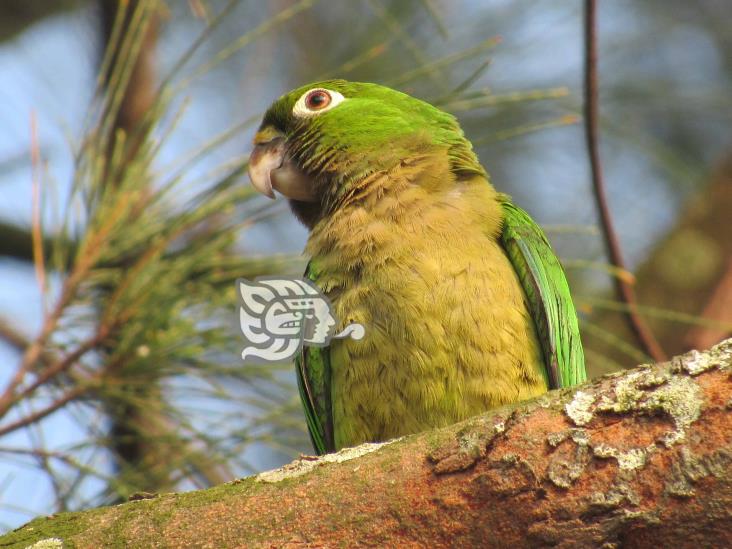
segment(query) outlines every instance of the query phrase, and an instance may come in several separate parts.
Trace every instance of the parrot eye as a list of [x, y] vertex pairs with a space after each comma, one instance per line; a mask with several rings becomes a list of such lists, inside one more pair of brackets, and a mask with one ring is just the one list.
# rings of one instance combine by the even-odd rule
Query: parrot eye
[[300, 97], [293, 108], [293, 115], [300, 117], [310, 117], [333, 108], [342, 102], [345, 98], [338, 92], [321, 88], [316, 88], [308, 91]]
[[305, 105], [311, 110], [320, 110], [326, 107], [330, 104], [331, 100], [331, 96], [327, 91], [323, 90], [315, 90], [308, 93], [305, 99]]

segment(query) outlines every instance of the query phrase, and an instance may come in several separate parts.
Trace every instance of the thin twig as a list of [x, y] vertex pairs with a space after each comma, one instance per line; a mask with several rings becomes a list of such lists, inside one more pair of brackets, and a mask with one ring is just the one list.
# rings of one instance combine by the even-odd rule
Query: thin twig
[[12, 326], [8, 320], [4, 318], [0, 318], [0, 338], [18, 351], [24, 351], [30, 343], [28, 337], [24, 335], [21, 331]]
[[[584, 103], [586, 139], [591, 168], [593, 189], [603, 228], [603, 233], [611, 264], [620, 269], [627, 271], [613, 223], [606, 197], [598, 143], [598, 96], [597, 53], [596, 0], [585, 0], [585, 76], [584, 89], [585, 99]], [[645, 352], [658, 362], [665, 360], [666, 356], [662, 348], [637, 310], [637, 301], [633, 287], [629, 282], [621, 277], [614, 277], [614, 282], [618, 295], [628, 306], [626, 315], [629, 325]]]
[[[112, 214], [108, 215], [101, 227], [80, 245], [73, 269], [63, 284], [60, 296], [54, 309], [46, 315], [40, 334], [26, 349], [20, 365], [0, 396], [0, 419], [4, 416], [19, 397], [15, 391], [24, 380], [25, 376], [42, 356], [47, 342], [56, 328], [61, 317], [69, 303], [75, 296], [79, 286], [97, 261], [104, 243], [119, 217], [123, 216], [126, 209], [121, 205]], [[80, 356], [74, 358], [75, 354], [71, 353], [72, 362], [61, 361], [59, 371], [52, 366], [36, 379], [35, 383], [26, 389], [21, 395], [27, 394], [39, 386], [39, 379], [44, 382], [48, 379], [47, 374], [55, 375], [65, 370]], [[102, 341], [109, 333], [109, 327], [100, 326], [95, 337], [91, 340], [92, 346]], [[82, 346], [82, 354], [91, 348], [86, 349]]]
[[45, 314], [46, 310], [46, 284], [42, 229], [41, 226], [41, 193], [40, 189], [41, 163], [40, 149], [38, 141], [37, 124], [36, 114], [33, 110], [30, 115], [31, 147], [32, 177], [32, 246], [33, 258], [37, 281], [39, 286], [39, 292], [42, 298], [42, 313]]
[[[42, 386], [53, 377], [64, 372], [72, 366], [86, 353], [92, 349], [108, 336], [109, 328], [101, 325], [96, 334], [84, 342], [72, 352], [40, 372], [33, 382], [19, 392], [15, 391], [25, 375], [33, 364], [42, 357], [43, 346], [47, 338], [45, 329], [43, 334], [29, 346], [24, 357], [24, 360], [13, 379], [0, 398], [0, 418], [4, 416], [15, 403], [29, 396], [37, 389]], [[0, 429], [0, 434], [6, 431]]]
[[74, 365], [78, 360], [101, 343], [108, 336], [109, 328], [102, 324], [96, 334], [82, 343], [73, 351], [61, 359], [46, 368], [38, 374], [34, 381], [17, 394], [15, 398], [11, 403], [19, 401], [30, 396], [32, 393], [45, 384], [55, 376], [64, 372]]
[[17, 400], [16, 389], [20, 386], [24, 379], [26, 374], [32, 369], [43, 354], [45, 345], [48, 339], [51, 335], [57, 324], [68, 300], [73, 292], [67, 279], [60, 298], [53, 312], [46, 315], [40, 335], [26, 347], [21, 363], [7, 385], [0, 397], [0, 419], [4, 416], [10, 408]]
[[82, 386], [71, 390], [48, 406], [27, 416], [22, 417], [16, 421], [0, 427], [0, 436], [3, 436], [18, 429], [32, 424], [37, 422], [61, 408], [71, 401], [78, 398], [90, 390], [90, 387]]

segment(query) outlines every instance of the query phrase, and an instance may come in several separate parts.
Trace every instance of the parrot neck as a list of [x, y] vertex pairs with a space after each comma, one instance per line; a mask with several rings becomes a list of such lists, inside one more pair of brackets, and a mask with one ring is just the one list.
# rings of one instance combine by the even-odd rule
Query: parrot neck
[[369, 208], [385, 196], [397, 196], [400, 200], [402, 191], [417, 186], [429, 193], [438, 194], [453, 191], [466, 181], [476, 179], [487, 180], [487, 176], [467, 140], [461, 139], [448, 147], [423, 147], [415, 149], [423, 152], [411, 154], [396, 146], [393, 151], [384, 151], [385, 156], [394, 160], [385, 163], [393, 167], [381, 168], [366, 158], [352, 158], [339, 164], [339, 169], [334, 169], [326, 163], [316, 170], [299, 164], [304, 176], [310, 179], [310, 185], [319, 199], [310, 203], [289, 199], [290, 207], [298, 219], [312, 231], [321, 220], [329, 218], [341, 209], [356, 205]]
[[441, 159], [432, 155], [407, 158], [397, 167], [389, 171], [369, 175], [353, 185], [339, 197], [339, 202], [329, 215], [322, 217], [311, 229], [306, 251], [316, 262], [325, 261], [328, 269], [354, 273], [360, 271], [364, 265], [376, 266], [399, 258], [400, 254], [410, 253], [410, 241], [417, 239], [453, 247], [460, 238], [466, 238], [478, 226], [482, 228], [481, 234], [498, 237], [502, 220], [502, 213], [498, 194], [483, 175], [473, 175], [458, 179], [451, 169], [446, 157]]

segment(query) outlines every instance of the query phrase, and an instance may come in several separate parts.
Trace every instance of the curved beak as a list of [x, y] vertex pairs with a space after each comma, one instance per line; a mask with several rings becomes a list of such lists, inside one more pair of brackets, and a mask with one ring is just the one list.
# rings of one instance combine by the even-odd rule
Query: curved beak
[[279, 132], [271, 127], [267, 127], [256, 134], [254, 141], [254, 148], [250, 156], [248, 172], [251, 181], [256, 190], [272, 199], [275, 199], [274, 188], [288, 198], [301, 201], [314, 201], [315, 197], [311, 179], [299, 169], [287, 154], [285, 137]]
[[285, 140], [281, 135], [280, 137], [274, 137], [268, 141], [260, 142], [255, 138], [255, 146], [250, 156], [248, 172], [251, 181], [256, 190], [272, 199], [275, 199], [271, 178], [271, 172], [281, 167], [284, 158]]

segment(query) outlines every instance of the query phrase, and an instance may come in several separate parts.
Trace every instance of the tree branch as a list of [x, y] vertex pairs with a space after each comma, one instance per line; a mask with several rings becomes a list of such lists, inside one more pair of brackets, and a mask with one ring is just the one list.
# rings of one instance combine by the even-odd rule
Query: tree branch
[[76, 547], [126, 546], [297, 547], [364, 546], [597, 547], [732, 546], [732, 339], [707, 352], [692, 352], [667, 362], [606, 376], [572, 390], [554, 391], [536, 400], [496, 410], [462, 423], [382, 444], [368, 444], [319, 458], [302, 458], [282, 468], [208, 490], [183, 494], [168, 494], [107, 508], [37, 519], [0, 540], [2, 547], [24, 547], [41, 539], [60, 538]]
[[0, 317], [0, 339], [7, 343], [17, 350], [23, 352], [30, 343], [28, 337], [19, 330], [14, 327], [8, 319]]
[[[597, 62], [598, 57], [596, 23], [596, 0], [585, 0], [585, 133], [592, 175], [593, 189], [603, 229], [603, 234], [611, 264], [619, 269], [627, 271], [607, 201], [598, 142], [598, 113], [599, 112]], [[666, 355], [648, 326], [638, 312], [635, 291], [630, 282], [622, 277], [613, 277], [618, 295], [628, 306], [627, 319], [632, 331], [646, 353], [657, 361], [666, 360]]]
[[[22, 261], [33, 262], [33, 243], [31, 229], [20, 227], [14, 224], [0, 221], [0, 256], [7, 256]], [[43, 246], [47, 251], [53, 243], [53, 240], [46, 236], [43, 240]]]
[[38, 21], [54, 15], [80, 7], [85, 3], [81, 0], [3, 0], [0, 4], [0, 43], [15, 37], [28, 26]]

